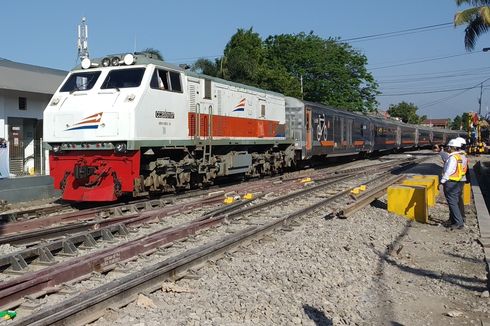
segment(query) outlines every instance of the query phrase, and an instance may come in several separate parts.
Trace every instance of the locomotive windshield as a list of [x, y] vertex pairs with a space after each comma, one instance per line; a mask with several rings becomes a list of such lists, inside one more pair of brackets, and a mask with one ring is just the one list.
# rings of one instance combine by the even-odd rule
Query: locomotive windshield
[[106, 89], [117, 88], [115, 89], [123, 88], [127, 88], [136, 87], [140, 86], [145, 69], [146, 68], [135, 68], [133, 69], [117, 69], [111, 70], [108, 74], [101, 87], [101, 89]]
[[70, 76], [60, 90], [60, 92], [69, 92], [89, 90], [93, 87], [101, 73], [100, 71], [93, 71], [89, 72], [84, 72], [74, 73], [70, 75]]

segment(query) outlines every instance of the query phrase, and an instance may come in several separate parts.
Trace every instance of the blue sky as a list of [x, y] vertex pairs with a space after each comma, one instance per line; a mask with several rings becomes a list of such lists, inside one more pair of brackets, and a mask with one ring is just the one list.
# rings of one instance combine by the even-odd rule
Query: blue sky
[[[150, 47], [160, 50], [167, 61], [174, 63], [191, 63], [200, 57], [212, 58], [221, 55], [226, 44], [237, 29], [251, 27], [263, 37], [285, 33], [313, 32], [323, 38], [334, 37], [347, 39], [453, 22], [453, 17], [458, 8], [453, 0], [416, 0], [408, 1], [386, 0], [318, 1], [310, 0], [263, 0], [231, 1], [219, 0], [197, 1], [184, 0], [178, 1], [107, 1], [18, 0], [2, 2], [0, 13], [0, 56], [13, 61], [65, 70], [71, 69], [77, 62], [77, 27], [82, 17], [86, 16], [89, 28], [89, 49], [91, 58], [113, 53], [137, 51]], [[351, 45], [368, 57], [368, 67], [378, 81], [384, 96], [378, 97], [381, 109], [386, 109], [390, 104], [402, 101], [412, 102], [419, 107], [418, 113], [433, 118], [453, 117], [463, 112], [478, 110], [479, 85], [490, 76], [490, 52], [481, 52], [482, 47], [490, 47], [490, 33], [480, 38], [473, 53], [466, 52], [463, 44], [464, 27], [442, 26], [425, 32], [408, 33], [402, 36], [380, 38], [373, 40], [352, 41]], [[482, 114], [490, 110], [490, 80], [483, 84]]]

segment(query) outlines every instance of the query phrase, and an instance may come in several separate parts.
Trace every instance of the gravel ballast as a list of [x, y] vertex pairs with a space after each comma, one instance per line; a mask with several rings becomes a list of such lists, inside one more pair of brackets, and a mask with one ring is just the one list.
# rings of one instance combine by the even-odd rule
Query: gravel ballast
[[[173, 283], [163, 284], [163, 290], [146, 295], [152, 304], [134, 302], [116, 311], [109, 311], [93, 325], [285, 325], [297, 324], [310, 325], [481, 325], [482, 321], [489, 322], [490, 301], [487, 289], [487, 278], [474, 210], [470, 207], [467, 211], [467, 227], [462, 230], [451, 231], [440, 224], [448, 218], [448, 209], [442, 194], [434, 207], [430, 209], [430, 224], [419, 224], [386, 212], [386, 200], [382, 199], [346, 219], [324, 219], [319, 216], [304, 219], [290, 231], [276, 232], [206, 265], [196, 272], [198, 277], [185, 278]], [[441, 161], [435, 156], [426, 166], [424, 173], [439, 174]]]

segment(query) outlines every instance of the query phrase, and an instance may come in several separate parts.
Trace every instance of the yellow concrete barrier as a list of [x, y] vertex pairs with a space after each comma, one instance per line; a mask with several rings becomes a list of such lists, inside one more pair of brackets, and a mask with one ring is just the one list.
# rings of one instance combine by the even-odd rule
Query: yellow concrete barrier
[[439, 188], [439, 176], [437, 175], [415, 175], [411, 177], [414, 179], [423, 179], [427, 178], [435, 180], [434, 181], [435, 187], [436, 189]]
[[395, 185], [388, 187], [387, 193], [388, 211], [415, 221], [422, 223], [428, 223], [428, 217], [427, 192], [427, 187], [414, 185]]
[[464, 206], [472, 204], [471, 203], [471, 184], [469, 183], [464, 183], [463, 193], [462, 194]]
[[403, 185], [416, 186], [422, 186], [427, 188], [427, 202], [428, 206], [433, 206], [435, 205], [438, 193], [438, 190], [433, 178], [412, 178], [408, 179], [405, 179], [402, 183]]

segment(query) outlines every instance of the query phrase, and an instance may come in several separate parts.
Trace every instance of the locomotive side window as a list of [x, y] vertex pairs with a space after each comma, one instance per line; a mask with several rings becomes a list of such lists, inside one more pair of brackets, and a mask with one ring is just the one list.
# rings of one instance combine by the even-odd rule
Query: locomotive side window
[[154, 89], [167, 90], [169, 90], [168, 77], [168, 73], [166, 70], [156, 69], [153, 75], [150, 83], [150, 87]]
[[175, 92], [182, 92], [181, 82], [180, 77], [180, 73], [170, 71], [169, 73], [170, 75], [171, 86], [171, 90]]
[[111, 70], [108, 74], [101, 87], [101, 89], [126, 88], [138, 87], [140, 86], [145, 69], [143, 68], [136, 68], [134, 69], [121, 69]]
[[204, 88], [204, 99], [211, 99], [211, 80], [207, 79], [205, 79]]
[[166, 90], [171, 91], [178, 92], [182, 92], [181, 80], [180, 79], [180, 74], [176, 72], [169, 71], [161, 69], [156, 69], [153, 75], [150, 83], [150, 87], [154, 89]]
[[61, 87], [60, 92], [70, 92], [88, 90], [92, 89], [97, 80], [101, 73], [100, 71], [93, 71], [91, 72], [84, 72], [76, 73], [72, 73], [63, 86]]

